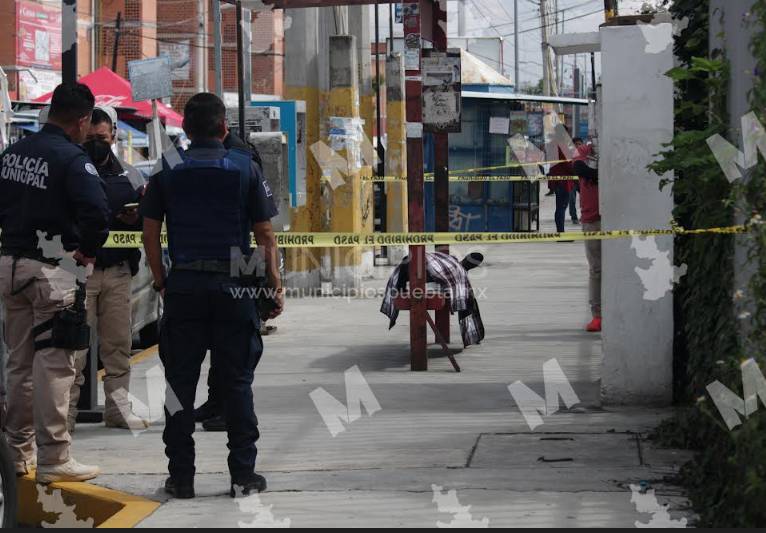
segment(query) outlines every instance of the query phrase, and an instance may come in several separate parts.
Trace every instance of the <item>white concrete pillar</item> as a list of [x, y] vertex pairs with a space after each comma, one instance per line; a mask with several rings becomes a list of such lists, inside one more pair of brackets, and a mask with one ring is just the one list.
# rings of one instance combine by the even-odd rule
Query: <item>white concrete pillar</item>
[[[602, 103], [603, 122], [599, 137], [601, 152], [599, 177], [603, 226], [605, 230], [660, 228], [669, 229], [673, 206], [670, 188], [659, 189], [660, 178], [646, 168], [672, 138], [674, 122], [673, 82], [664, 74], [674, 66], [671, 25], [666, 23], [649, 28], [634, 26], [601, 28], [603, 98]], [[665, 405], [672, 403], [673, 361], [673, 237], [655, 237], [658, 253], [645, 257], [652, 244], [646, 242], [642, 253], [631, 239], [603, 241], [602, 286], [604, 322], [603, 341], [602, 400], [607, 404]]]

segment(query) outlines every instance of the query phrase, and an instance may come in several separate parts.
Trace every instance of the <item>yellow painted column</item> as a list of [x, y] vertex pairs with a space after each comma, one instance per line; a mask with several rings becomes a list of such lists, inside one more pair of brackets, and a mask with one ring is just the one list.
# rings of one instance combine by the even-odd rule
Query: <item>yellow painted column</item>
[[[386, 175], [406, 178], [407, 174], [405, 76], [403, 57], [398, 53], [387, 58], [386, 65], [387, 132]], [[406, 181], [386, 183], [386, 204], [387, 208], [386, 217], [387, 222], [386, 231], [390, 233], [400, 233], [408, 231], [408, 218], [407, 185]], [[397, 264], [408, 252], [407, 247], [397, 246], [390, 246], [388, 250], [389, 261], [393, 264]]]
[[[362, 183], [361, 175], [371, 176], [371, 167], [364, 165], [361, 155], [360, 106], [355, 36], [330, 36], [330, 92], [325, 116], [330, 146], [348, 163], [344, 184], [336, 186], [329, 195], [329, 231], [334, 232], [361, 232], [371, 230], [372, 210], [372, 187]], [[360, 290], [362, 271], [362, 249], [354, 246], [330, 249], [333, 288], [342, 291]]]

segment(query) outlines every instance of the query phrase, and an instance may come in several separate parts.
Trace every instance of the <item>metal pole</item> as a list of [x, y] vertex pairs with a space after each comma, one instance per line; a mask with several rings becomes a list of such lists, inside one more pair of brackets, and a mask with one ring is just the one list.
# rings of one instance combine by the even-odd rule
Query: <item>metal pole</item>
[[115, 27], [115, 39], [113, 49], [111, 68], [113, 72], [117, 72], [117, 60], [118, 56], [119, 44], [121, 33], [122, 12], [119, 11], [116, 18]]
[[236, 31], [237, 45], [238, 89], [238, 108], [239, 132], [241, 139], [246, 140], [245, 111], [245, 94], [244, 79], [245, 75], [244, 68], [244, 54], [243, 15], [242, 0], [237, 0], [236, 5], [236, 20], [237, 26]]
[[[410, 64], [406, 74], [406, 104], [407, 136], [408, 218], [409, 232], [415, 233], [424, 231], [425, 226], [424, 211], [424, 170], [422, 98], [422, 79], [419, 65]], [[409, 275], [411, 304], [410, 325], [411, 369], [415, 371], [424, 371], [428, 369], [427, 347], [427, 330], [425, 290], [426, 285], [425, 262], [425, 245], [411, 245], [409, 256]], [[428, 4], [426, 0], [419, 0], [420, 9], [419, 13], [407, 15], [404, 21], [405, 43], [408, 37], [420, 45], [420, 34], [423, 24], [422, 17]]]
[[380, 30], [379, 23], [379, 6], [376, 2], [375, 7], [375, 15], [374, 19], [375, 25], [375, 61], [376, 83], [376, 123], [377, 132], [376, 143], [378, 158], [377, 174], [380, 176], [385, 176], [385, 151], [383, 147], [382, 140], [381, 92], [381, 79], [379, 45]]
[[216, 94], [219, 98], [223, 98], [222, 74], [222, 44], [221, 21], [221, 8], [219, 0], [214, 0], [212, 4], [213, 10], [214, 53], [215, 85]]
[[518, 9], [518, 0], [514, 0], [514, 73], [515, 93], [519, 92], [520, 83], [519, 79], [520, 75], [519, 52], [519, 32]]
[[597, 93], [596, 84], [595, 60], [595, 53], [591, 53], [591, 99], [596, 100]]
[[391, 54], [394, 52], [394, 4], [389, 2], [389, 43], [390, 41], [388, 53]]
[[[449, 134], [444, 132], [433, 133], [434, 145], [434, 200], [435, 226], [436, 232], [450, 232], [449, 217]], [[446, 53], [448, 45], [447, 30], [447, 1], [434, 2], [432, 28], [433, 26], [433, 46], [436, 51]], [[445, 342], [450, 343], [450, 310], [446, 306], [435, 313], [436, 328], [441, 334]], [[449, 255], [450, 246], [437, 246], [435, 250]]]
[[197, 5], [197, 16], [198, 24], [196, 40], [196, 68], [195, 72], [196, 76], [195, 85], [198, 92], [205, 92], [205, 65], [206, 49], [204, 39], [205, 33], [205, 8], [206, 0], [198, 0]]
[[542, 41], [541, 45], [542, 51], [543, 79], [543, 94], [546, 96], [550, 96], [551, 92], [550, 67], [550, 55], [548, 49], [548, 28], [546, 0], [540, 0], [541, 23]]
[[252, 11], [249, 9], [243, 9], [243, 45], [244, 55], [243, 59], [244, 73], [245, 101], [248, 106], [251, 100], [252, 88]]
[[74, 84], [77, 80], [77, 0], [63, 0], [62, 5], [62, 82]]
[[458, 36], [462, 37], [466, 36], [467, 31], [466, 16], [466, 5], [465, 0], [458, 0]]

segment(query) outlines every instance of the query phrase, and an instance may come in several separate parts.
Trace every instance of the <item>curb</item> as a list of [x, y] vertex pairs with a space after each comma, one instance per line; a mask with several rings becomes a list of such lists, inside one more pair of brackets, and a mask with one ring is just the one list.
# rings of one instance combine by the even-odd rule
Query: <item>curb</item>
[[[35, 482], [34, 473], [17, 479], [18, 503], [18, 523], [25, 526], [42, 527], [43, 522], [49, 527], [75, 527], [79, 524], [72, 522], [92, 520], [95, 528], [133, 528], [159, 508], [161, 503], [140, 497], [87, 483], [77, 482], [52, 483], [46, 487]], [[60, 510], [52, 511], [45, 509], [39, 499], [39, 490], [45, 490], [47, 494], [57, 491], [61, 491], [61, 499], [73, 511], [75, 516], [64, 518]], [[131, 367], [158, 354], [157, 345], [133, 356], [130, 361]], [[98, 372], [99, 381], [103, 380], [104, 370]], [[65, 520], [68, 524], [56, 525], [59, 520]]]
[[[102, 528], [133, 528], [159, 508], [161, 504], [144, 498], [86, 483], [72, 482], [52, 483], [46, 487], [35, 482], [34, 473], [17, 479], [18, 490], [19, 510], [18, 522], [24, 526], [41, 527], [44, 522], [49, 527], [77, 527], [76, 520], [93, 520], [93, 527]], [[74, 511], [76, 518], [72, 517], [65, 518], [61, 510], [52, 511], [44, 509], [38, 498], [38, 490], [44, 490], [49, 494], [59, 490], [64, 504]], [[64, 519], [66, 524], [54, 525]]]

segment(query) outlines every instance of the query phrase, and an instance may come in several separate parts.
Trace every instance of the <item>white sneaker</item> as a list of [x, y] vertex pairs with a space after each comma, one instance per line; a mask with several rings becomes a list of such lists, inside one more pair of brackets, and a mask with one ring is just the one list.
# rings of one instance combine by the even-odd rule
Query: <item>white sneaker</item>
[[56, 482], [81, 482], [93, 479], [100, 474], [100, 468], [93, 466], [83, 465], [71, 458], [66, 463], [55, 465], [38, 465], [36, 476], [37, 483], [46, 484]]
[[141, 418], [131, 412], [125, 418], [121, 415], [116, 418], [105, 418], [105, 426], [109, 428], [128, 429], [134, 431], [146, 430], [150, 425], [149, 421]]

